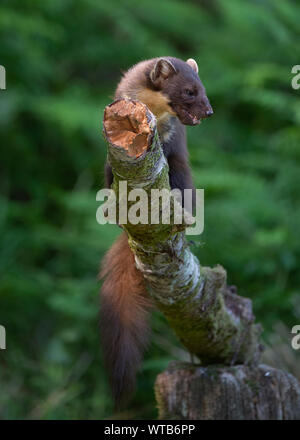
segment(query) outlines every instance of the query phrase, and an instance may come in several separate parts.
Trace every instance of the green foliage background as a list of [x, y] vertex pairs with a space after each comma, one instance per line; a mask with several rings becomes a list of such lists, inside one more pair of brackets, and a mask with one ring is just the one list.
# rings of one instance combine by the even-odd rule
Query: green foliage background
[[[221, 0], [217, 1], [125, 0], [2, 0], [0, 7], [0, 62], [7, 70], [7, 90], [0, 92], [1, 161], [0, 166], [1, 197], [0, 224], [0, 322], [7, 330], [7, 349], [0, 352], [0, 417], [5, 419], [22, 418], [156, 418], [153, 384], [156, 375], [164, 369], [170, 360], [184, 358], [184, 352], [161, 316], [154, 313], [152, 344], [143, 364], [136, 394], [127, 411], [118, 414], [112, 413], [112, 406], [101, 362], [98, 328], [98, 265], [105, 251], [120, 232], [115, 226], [100, 227], [95, 220], [97, 205], [94, 194], [103, 186], [103, 167], [107, 151], [101, 134], [102, 111], [111, 100], [121, 72], [140, 60], [165, 55], [196, 59], [216, 115], [198, 127], [188, 129], [189, 148], [196, 187], [205, 189], [205, 232], [199, 239], [202, 245], [194, 248], [202, 264], [209, 265], [220, 263], [228, 270], [229, 282], [238, 286], [239, 293], [253, 298], [256, 316], [264, 324], [266, 340], [276, 336], [275, 324], [285, 325], [288, 330], [300, 321], [299, 283], [300, 223], [299, 189], [300, 185], [300, 92], [291, 88], [291, 67], [300, 62], [300, 4], [291, 0]], [[291, 357], [290, 336], [287, 332], [284, 348], [287, 357]]]

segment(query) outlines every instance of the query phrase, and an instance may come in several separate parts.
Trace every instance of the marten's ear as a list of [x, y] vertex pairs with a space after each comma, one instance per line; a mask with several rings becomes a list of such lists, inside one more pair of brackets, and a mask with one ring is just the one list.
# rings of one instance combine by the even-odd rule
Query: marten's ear
[[197, 62], [193, 59], [191, 58], [186, 61], [186, 62], [195, 72], [196, 73], [198, 74], [198, 67]]
[[177, 73], [176, 69], [172, 63], [172, 62], [164, 58], [160, 58], [156, 63], [154, 67], [150, 73], [150, 78], [153, 83], [156, 84], [162, 79], [165, 79], [171, 76], [176, 73]]

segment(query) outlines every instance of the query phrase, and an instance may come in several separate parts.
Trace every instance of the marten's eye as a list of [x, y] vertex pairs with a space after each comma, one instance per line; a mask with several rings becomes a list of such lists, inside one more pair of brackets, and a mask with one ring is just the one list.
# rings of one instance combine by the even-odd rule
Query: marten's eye
[[185, 89], [185, 94], [189, 97], [193, 97], [195, 95], [193, 90], [189, 89]]

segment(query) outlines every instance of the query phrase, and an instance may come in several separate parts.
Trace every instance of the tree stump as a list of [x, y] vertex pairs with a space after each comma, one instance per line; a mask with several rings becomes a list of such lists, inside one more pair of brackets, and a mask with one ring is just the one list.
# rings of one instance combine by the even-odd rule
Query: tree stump
[[172, 362], [168, 369], [157, 377], [155, 388], [156, 397], [158, 405], [160, 419], [193, 420], [300, 420], [300, 384], [291, 374], [262, 364], [256, 367], [251, 367], [243, 365], [227, 366], [212, 366], [202, 367], [191, 364]]

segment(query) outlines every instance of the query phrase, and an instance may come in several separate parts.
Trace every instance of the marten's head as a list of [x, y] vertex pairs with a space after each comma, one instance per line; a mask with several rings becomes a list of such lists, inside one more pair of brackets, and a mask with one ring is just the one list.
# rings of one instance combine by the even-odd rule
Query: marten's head
[[189, 59], [185, 62], [176, 58], [171, 58], [167, 57], [157, 59], [152, 69], [149, 74], [149, 80], [153, 88], [166, 99], [166, 103], [170, 109], [170, 113], [175, 114], [184, 125], [195, 125], [200, 124], [201, 120], [213, 114], [213, 110], [207, 97], [205, 89], [198, 75], [198, 66], [195, 60]]

